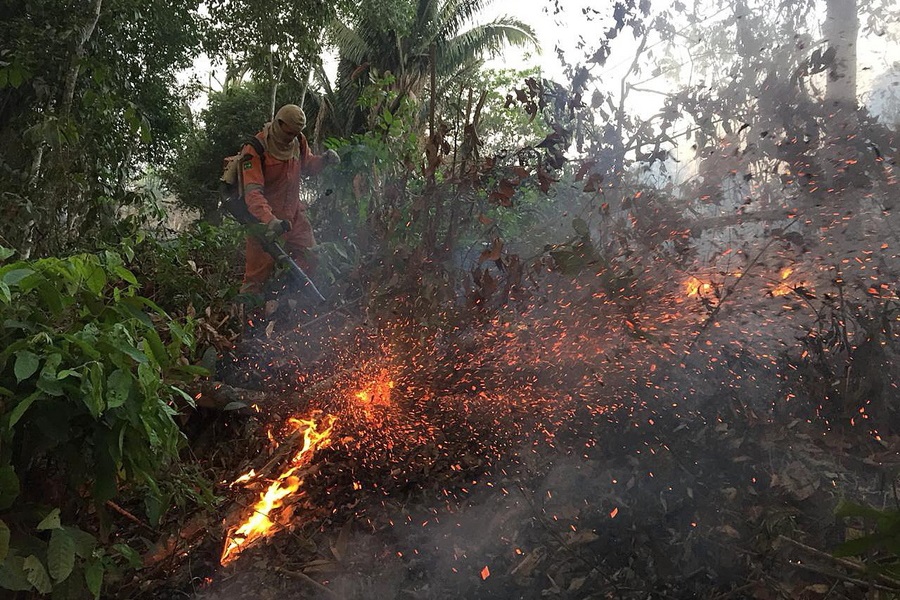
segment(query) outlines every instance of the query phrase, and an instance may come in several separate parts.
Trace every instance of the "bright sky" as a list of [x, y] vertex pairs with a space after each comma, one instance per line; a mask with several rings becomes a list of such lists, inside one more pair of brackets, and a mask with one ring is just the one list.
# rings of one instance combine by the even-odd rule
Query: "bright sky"
[[[487, 21], [502, 15], [513, 16], [533, 27], [542, 46], [542, 54], [536, 55], [517, 49], [507, 49], [501, 57], [488, 62], [489, 66], [496, 68], [524, 68], [538, 64], [545, 76], [563, 83], [567, 81], [554, 49], [559, 46], [564, 52], [569, 63], [583, 62], [587, 52], [596, 48], [609, 22], [600, 23], [596, 20], [589, 20], [582, 11], [586, 6], [602, 12], [612, 10], [612, 2], [599, 2], [595, 0], [564, 0], [561, 14], [553, 15], [547, 11], [552, 9], [550, 0], [494, 0], [483, 13], [481, 21]], [[865, 93], [872, 80], [891, 66], [900, 52], [897, 43], [889, 44], [886, 36], [869, 40], [861, 40], [859, 62], [859, 81], [861, 93]], [[611, 56], [602, 68], [595, 67], [592, 73], [601, 76], [604, 84], [617, 88], [633, 59], [638, 43], [627, 27], [613, 43]], [[648, 111], [654, 110], [661, 97], [645, 94], [643, 99], [633, 96], [628, 99], [631, 106], [635, 102], [646, 105]], [[660, 77], [644, 86], [662, 88], [666, 83], [665, 78]], [[199, 72], [209, 72], [208, 62], [198, 61]], [[216, 81], [208, 81], [214, 88]], [[194, 108], [202, 106], [202, 100]]]

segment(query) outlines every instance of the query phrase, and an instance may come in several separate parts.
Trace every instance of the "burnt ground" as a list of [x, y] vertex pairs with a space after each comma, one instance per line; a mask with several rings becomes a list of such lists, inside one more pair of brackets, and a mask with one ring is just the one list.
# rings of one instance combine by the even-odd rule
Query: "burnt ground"
[[[865, 419], [843, 422], [804, 395], [787, 357], [796, 340], [789, 331], [798, 304], [779, 300], [776, 314], [762, 315], [758, 307], [734, 313], [686, 310], [684, 301], [643, 307], [641, 323], [623, 322], [620, 308], [572, 294], [547, 303], [530, 298], [528, 311], [512, 310], [451, 336], [427, 337], [382, 327], [378, 331], [342, 317], [318, 320], [299, 331], [246, 344], [228, 377], [238, 384], [265, 390], [270, 397], [257, 414], [219, 413], [207, 419], [193, 437], [195, 451], [221, 479], [222, 506], [193, 540], [147, 551], [143, 597], [218, 599], [264, 598], [561, 599], [620, 598], [864, 598], [874, 590], [897, 589], [897, 582], [830, 554], [843, 540], [860, 535], [860, 524], [834, 514], [844, 499], [886, 509], [900, 506], [894, 484], [900, 441], [884, 423], [878, 435]], [[238, 522], [285, 461], [277, 463], [264, 482], [243, 488], [226, 485], [249, 468], [279, 457], [280, 427], [290, 415], [338, 415], [329, 446], [317, 451], [303, 472], [303, 486], [277, 515], [275, 531], [223, 568], [218, 564], [227, 529]], [[394, 383], [389, 400], [361, 409], [354, 402], [355, 393], [387, 373]], [[748, 331], [748, 314], [764, 327]]]

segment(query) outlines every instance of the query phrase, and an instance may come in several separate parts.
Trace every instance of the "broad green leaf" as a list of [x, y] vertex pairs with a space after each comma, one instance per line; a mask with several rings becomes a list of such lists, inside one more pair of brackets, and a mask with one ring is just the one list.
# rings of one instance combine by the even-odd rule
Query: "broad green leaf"
[[5, 561], [0, 562], [0, 588], [13, 591], [29, 591], [33, 590], [33, 586], [28, 580], [24, 568], [24, 560], [21, 556], [9, 555]]
[[0, 300], [5, 301], [3, 302], [9, 303], [12, 298], [10, 289], [8, 285], [4, 282], [0, 281]]
[[112, 549], [119, 553], [129, 564], [132, 568], [140, 568], [142, 565], [142, 560], [139, 554], [132, 548], [126, 544], [122, 543], [117, 543], [112, 546]]
[[14, 470], [11, 466], [0, 467], [0, 510], [8, 509], [14, 503], [20, 492], [20, 484], [17, 476]]
[[37, 525], [36, 529], [40, 531], [49, 530], [53, 530], [61, 528], [60, 513], [60, 508], [55, 508]]
[[63, 369], [57, 373], [57, 380], [61, 380], [70, 377], [74, 377], [80, 379], [83, 377], [81, 372], [70, 369]]
[[94, 549], [97, 545], [97, 541], [94, 536], [76, 527], [72, 527], [64, 526], [62, 529], [66, 531], [73, 540], [75, 554], [85, 560], [91, 556]]
[[40, 594], [49, 594], [52, 590], [52, 583], [44, 566], [36, 556], [31, 555], [24, 559], [23, 566], [27, 579]]
[[10, 531], [7, 525], [0, 519], [0, 562], [3, 562], [6, 558], [9, 552], [10, 535]]
[[148, 362], [147, 356], [134, 347], [125, 342], [118, 340], [111, 340], [111, 345], [117, 350], [128, 355], [140, 364], [144, 364]]
[[589, 228], [588, 224], [584, 220], [580, 218], [575, 218], [572, 223], [573, 228], [578, 235], [583, 237], [587, 237], [590, 235]]
[[26, 350], [22, 350], [16, 353], [16, 359], [14, 371], [18, 384], [32, 376], [37, 370], [40, 364], [40, 358], [35, 354]]
[[112, 372], [107, 380], [107, 385], [106, 404], [108, 408], [115, 408], [123, 405], [127, 401], [129, 393], [133, 384], [133, 379], [131, 375], [124, 371], [118, 369]]
[[47, 551], [48, 568], [50, 576], [57, 582], [61, 582], [68, 578], [74, 568], [75, 556], [75, 542], [65, 529], [57, 529], [52, 532]]
[[106, 274], [102, 266], [98, 264], [89, 264], [84, 267], [87, 269], [85, 284], [90, 291], [96, 295], [100, 295], [107, 282]]
[[[877, 520], [885, 517], [888, 513], [875, 508], [843, 500], [835, 510], [835, 514], [838, 518], [857, 517], [863, 517]], [[899, 520], [900, 518], [900, 513], [894, 513]]]
[[0, 246], [0, 261], [5, 261], [16, 253], [15, 249]]
[[139, 284], [137, 279], [131, 271], [126, 268], [122, 266], [114, 266], [111, 270], [123, 280], [130, 284], [137, 286]]
[[30, 395], [16, 405], [10, 413], [8, 427], [10, 428], [14, 427], [30, 406], [40, 397], [41, 393], [39, 391]]
[[7, 272], [3, 275], [2, 282], [10, 286], [14, 286], [20, 283], [22, 280], [35, 272], [33, 269], [27, 268], [21, 268], [17, 269], [14, 269]]
[[88, 563], [85, 567], [84, 571], [85, 579], [88, 589], [95, 599], [96, 600], [100, 597], [102, 587], [104, 572], [104, 568], [102, 564], [99, 560], [95, 560]]
[[102, 368], [99, 363], [94, 363], [87, 368], [87, 377], [83, 378], [80, 390], [82, 400], [92, 416], [97, 419], [105, 408], [103, 394], [103, 388], [104, 382]]
[[144, 352], [153, 356], [157, 363], [165, 368], [170, 364], [170, 357], [158, 333], [155, 329], [150, 329], [145, 333], [144, 346]]

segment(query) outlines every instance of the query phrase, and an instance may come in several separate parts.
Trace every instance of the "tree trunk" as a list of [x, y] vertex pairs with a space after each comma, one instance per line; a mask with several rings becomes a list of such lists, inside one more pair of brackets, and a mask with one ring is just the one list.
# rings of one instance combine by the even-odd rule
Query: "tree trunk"
[[856, 0], [826, 0], [827, 13], [823, 31], [829, 47], [835, 51], [834, 62], [829, 74], [826, 92], [826, 102], [829, 108], [834, 107], [855, 111], [857, 107], [857, 43], [859, 28], [859, 20]]
[[92, 35], [99, 20], [101, 10], [102, 0], [94, 0], [89, 20], [81, 31], [81, 35], [77, 42], [66, 78], [61, 108], [61, 114], [67, 117], [70, 112], [73, 100], [75, 88], [80, 67], [80, 62], [84, 54], [84, 49], [85, 45]]

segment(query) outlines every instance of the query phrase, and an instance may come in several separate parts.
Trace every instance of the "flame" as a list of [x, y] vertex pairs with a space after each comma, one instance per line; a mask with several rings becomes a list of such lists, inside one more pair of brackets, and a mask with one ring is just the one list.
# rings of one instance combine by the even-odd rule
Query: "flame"
[[803, 282], [792, 282], [788, 280], [794, 273], [794, 269], [790, 267], [786, 267], [780, 271], [780, 281], [771, 284], [772, 288], [770, 292], [773, 297], [785, 296], [790, 294], [800, 287], [806, 286], [807, 284]]
[[236, 558], [244, 549], [257, 540], [269, 536], [275, 524], [271, 517], [272, 512], [282, 507], [286, 498], [296, 493], [304, 481], [295, 474], [299, 469], [307, 464], [316, 450], [328, 446], [331, 442], [331, 433], [336, 420], [335, 415], [326, 415], [319, 424], [313, 419], [290, 418], [288, 422], [297, 431], [303, 430], [303, 445], [290, 462], [290, 466], [260, 496], [260, 500], [253, 506], [251, 515], [239, 526], [231, 530], [227, 535], [220, 562], [224, 566]]
[[388, 369], [384, 369], [379, 372], [367, 386], [361, 390], [353, 394], [353, 398], [358, 406], [361, 407], [367, 419], [371, 420], [375, 416], [374, 409], [381, 407], [389, 407], [391, 404], [391, 393], [395, 386], [395, 383]]
[[686, 281], [685, 286], [687, 295], [691, 296], [707, 294], [713, 291], [713, 287], [711, 283], [702, 281], [695, 277], [691, 277]]

